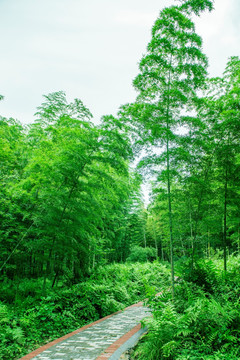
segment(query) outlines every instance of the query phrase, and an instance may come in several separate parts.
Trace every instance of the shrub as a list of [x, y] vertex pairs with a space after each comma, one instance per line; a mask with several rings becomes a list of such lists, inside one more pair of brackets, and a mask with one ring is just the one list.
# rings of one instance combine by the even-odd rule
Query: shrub
[[145, 248], [138, 246], [133, 246], [131, 249], [129, 257], [127, 259], [128, 262], [138, 262], [143, 263], [149, 261], [153, 261], [155, 258], [156, 260], [156, 249], [155, 249], [151, 247], [145, 247]]
[[[135, 350], [134, 359], [143, 360], [155, 360], [159, 359], [172, 360], [181, 360], [186, 359], [193, 360], [202, 359], [206, 360], [231, 359], [235, 360], [240, 358], [240, 309], [239, 296], [234, 295], [236, 288], [236, 284], [231, 274], [230, 281], [228, 276], [224, 277], [222, 282], [220, 281], [221, 275], [212, 262], [206, 261], [201, 261], [195, 269], [194, 277], [192, 276], [193, 283], [183, 280], [176, 285], [175, 298], [174, 305], [170, 297], [170, 290], [165, 290], [160, 297], [155, 298], [151, 298], [149, 303], [153, 310], [153, 319], [147, 319], [144, 323], [149, 329], [148, 334], [144, 337]], [[236, 279], [240, 275], [236, 275]]]

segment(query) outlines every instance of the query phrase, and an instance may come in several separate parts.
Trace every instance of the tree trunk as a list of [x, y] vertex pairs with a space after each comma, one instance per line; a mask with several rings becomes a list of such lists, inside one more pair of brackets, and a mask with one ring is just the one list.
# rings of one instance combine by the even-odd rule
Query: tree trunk
[[[172, 298], [174, 302], [174, 292], [175, 294], [174, 287], [175, 283], [174, 276], [174, 269], [173, 248], [173, 230], [172, 213], [171, 194], [171, 190], [170, 169], [170, 163], [169, 138], [169, 134], [170, 126], [169, 122], [170, 100], [170, 94], [171, 74], [171, 70], [169, 70], [168, 87], [168, 96], [167, 111], [166, 115], [167, 129], [167, 140], [166, 144], [167, 156], [167, 186], [168, 206], [169, 224], [170, 246], [170, 252], [171, 274], [171, 278]], [[172, 56], [171, 54], [170, 62], [170, 66], [171, 66], [172, 60]]]
[[239, 234], [240, 236], [239, 228], [238, 226], [238, 256], [240, 253], [240, 237]]
[[168, 202], [169, 218], [169, 222], [170, 242], [170, 252], [171, 272], [171, 277], [172, 293], [172, 297], [174, 301], [174, 292], [175, 294], [174, 287], [174, 281], [175, 283], [174, 276], [174, 268], [173, 249], [173, 234], [172, 215], [171, 195], [170, 173], [169, 175], [169, 172], [170, 168], [169, 153], [169, 145], [167, 140], [167, 170], [168, 176], [167, 174], [168, 180], [167, 178], [168, 188]]
[[158, 248], [157, 241], [156, 232], [155, 225], [153, 222], [154, 230], [154, 238], [155, 242], [156, 256], [156, 261], [158, 258]]
[[224, 260], [224, 270], [226, 273], [227, 269], [227, 230], [227, 206], [228, 188], [228, 168], [226, 163], [225, 179], [224, 194], [224, 212], [223, 231], [223, 242]]
[[52, 284], [52, 288], [53, 288], [57, 280], [59, 273], [59, 269], [56, 270], [58, 271], [56, 271], [54, 279]]

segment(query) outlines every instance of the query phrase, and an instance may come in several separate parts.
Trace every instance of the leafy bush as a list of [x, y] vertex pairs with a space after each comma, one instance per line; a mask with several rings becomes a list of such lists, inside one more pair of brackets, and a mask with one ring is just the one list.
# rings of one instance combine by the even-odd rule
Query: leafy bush
[[169, 290], [166, 290], [160, 297], [150, 299], [150, 305], [153, 309], [153, 319], [148, 319], [143, 323], [148, 326], [148, 333], [142, 340], [135, 350], [134, 359], [143, 360], [155, 360], [159, 359], [172, 360], [183, 360], [187, 359], [194, 360], [201, 359], [216, 360], [220, 359], [229, 360], [235, 360], [240, 358], [240, 316], [239, 287], [237, 296], [233, 275], [224, 277], [222, 283], [220, 280], [220, 273], [213, 263], [205, 262], [201, 261], [200, 265], [195, 269], [195, 273], [192, 279], [194, 283], [188, 282], [183, 280], [177, 284], [175, 294], [174, 304], [171, 299]]
[[155, 258], [156, 260], [156, 249], [155, 249], [151, 247], [145, 247], [145, 248], [138, 246], [133, 246], [131, 249], [129, 257], [128, 256], [127, 261], [132, 262], [138, 262], [143, 263], [149, 261], [153, 261]]
[[212, 260], [205, 260], [201, 259], [194, 263], [193, 269], [189, 260], [182, 262], [180, 266], [179, 266], [181, 274], [181, 278], [189, 282], [195, 283], [205, 291], [211, 293], [213, 293], [221, 282], [216, 266]]

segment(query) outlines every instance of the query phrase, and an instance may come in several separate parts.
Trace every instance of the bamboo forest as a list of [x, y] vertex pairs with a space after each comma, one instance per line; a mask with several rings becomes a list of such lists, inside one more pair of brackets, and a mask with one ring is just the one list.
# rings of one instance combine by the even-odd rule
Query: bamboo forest
[[[0, 117], [0, 282], [0, 360], [16, 360], [37, 348], [84, 325], [145, 299], [154, 315], [143, 321], [148, 330], [131, 352], [131, 360], [179, 359], [240, 360], [240, 102], [240, 58], [235, 54], [228, 59], [223, 75], [213, 78], [208, 75], [208, 57], [203, 53], [202, 39], [196, 32], [194, 20], [205, 12], [214, 12], [213, 0], [179, 0], [161, 10], [152, 28], [150, 41], [138, 65], [138, 75], [132, 80], [137, 99], [119, 106], [117, 115], [103, 115], [96, 125], [90, 110], [79, 97], [70, 102], [63, 90], [43, 95], [42, 103], [38, 106], [32, 123], [24, 124], [13, 118]], [[150, 188], [149, 203], [144, 202], [144, 186], [147, 182]], [[0, 106], [5, 101], [3, 93], [0, 98]]]

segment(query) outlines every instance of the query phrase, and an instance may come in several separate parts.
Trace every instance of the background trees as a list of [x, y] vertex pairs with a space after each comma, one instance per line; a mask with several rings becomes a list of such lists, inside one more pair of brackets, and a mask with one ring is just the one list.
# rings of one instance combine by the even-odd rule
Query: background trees
[[[196, 115], [184, 118], [188, 131], [184, 134], [178, 137], [178, 151], [172, 151], [172, 164], [175, 170], [175, 174], [172, 178], [172, 193], [175, 247], [175, 257], [185, 256], [191, 258], [191, 269], [198, 257], [211, 256], [212, 250], [220, 249], [223, 253], [224, 262], [223, 267], [227, 271], [227, 254], [238, 251], [238, 231], [239, 217], [236, 213], [239, 209], [239, 124], [239, 60], [236, 56], [229, 60], [222, 78], [212, 79], [207, 80], [205, 90], [202, 97], [196, 104]], [[167, 220], [165, 215], [167, 210], [167, 192], [161, 182], [161, 178], [157, 177], [154, 185], [152, 203], [149, 208], [149, 216], [152, 217], [152, 213], [157, 211], [158, 221], [163, 221], [162, 230], [166, 227]]]
[[214, 166], [212, 170], [212, 182], [214, 187], [215, 203], [218, 208], [219, 216], [219, 222], [221, 226], [220, 234], [222, 234], [222, 245], [224, 253], [224, 269], [227, 270], [227, 247], [233, 249], [230, 239], [231, 232], [238, 227], [235, 216], [232, 213], [229, 217], [232, 208], [239, 208], [239, 198], [238, 194], [239, 182], [239, 166], [238, 159], [240, 139], [239, 134], [239, 109], [240, 67], [240, 61], [238, 57], [232, 57], [228, 62], [222, 79], [213, 79], [211, 88], [206, 101], [208, 110], [207, 117], [207, 123], [212, 132], [212, 136], [214, 140], [213, 150], [214, 152]]
[[59, 92], [45, 96], [45, 101], [38, 109], [36, 122], [26, 128], [21, 127], [16, 121], [2, 119], [1, 124], [2, 133], [1, 154], [4, 165], [1, 172], [2, 181], [7, 187], [3, 189], [1, 212], [3, 218], [1, 229], [5, 241], [1, 241], [2, 251], [1, 261], [4, 266], [3, 270], [8, 277], [23, 276], [43, 277], [43, 286], [47, 277], [52, 278], [52, 287], [60, 276], [76, 282], [98, 264], [109, 261], [120, 261], [126, 258], [129, 247], [126, 243], [127, 217], [133, 206], [133, 194], [139, 189], [139, 182], [133, 181], [134, 177], [129, 168], [129, 162], [132, 157], [132, 151], [125, 129], [119, 121], [111, 116], [103, 117], [101, 125], [96, 127], [91, 122], [91, 113], [78, 98], [68, 105], [64, 92]]

